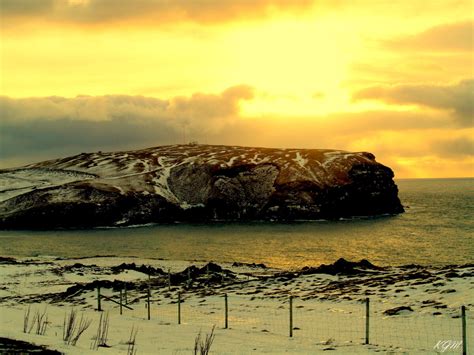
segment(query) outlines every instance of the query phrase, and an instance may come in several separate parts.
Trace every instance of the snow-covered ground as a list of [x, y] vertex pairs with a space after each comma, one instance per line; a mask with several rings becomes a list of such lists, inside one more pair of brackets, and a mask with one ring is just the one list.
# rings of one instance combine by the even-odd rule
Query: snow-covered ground
[[[126, 354], [131, 330], [137, 328], [136, 349], [138, 354], [188, 354], [193, 352], [195, 339], [198, 333], [207, 334], [215, 324], [215, 339], [210, 352], [215, 354], [280, 353], [300, 353], [305, 354], [329, 351], [352, 354], [379, 352], [400, 353], [460, 353], [461, 328], [460, 307], [467, 306], [468, 347], [474, 349], [473, 313], [474, 265], [436, 268], [413, 266], [378, 269], [359, 269], [345, 274], [331, 275], [312, 270], [286, 271], [267, 268], [257, 265], [221, 264], [222, 269], [214, 264], [194, 263], [183, 261], [106, 257], [96, 258], [59, 260], [51, 258], [20, 259], [16, 260], [4, 259], [0, 261], [0, 336], [44, 345], [68, 354], [102, 353], [107, 354]], [[117, 304], [102, 297], [101, 307], [109, 316], [108, 346], [92, 350], [101, 312], [97, 312], [97, 285], [101, 285], [101, 294], [119, 301], [119, 290], [127, 285], [127, 306], [121, 315]], [[62, 338], [64, 316], [74, 309], [93, 322], [74, 346], [64, 344]], [[30, 322], [36, 312], [47, 313], [48, 321], [45, 335], [23, 332], [24, 314], [30, 307]], [[365, 345], [366, 309], [365, 300], [368, 296], [370, 300], [369, 345]], [[293, 337], [289, 337], [290, 325], [289, 296], [293, 296]], [[150, 321], [148, 320], [147, 297], [148, 281], [151, 285]], [[410, 307], [391, 316], [384, 312], [402, 306]], [[224, 329], [225, 321], [225, 294], [228, 301], [228, 329]], [[181, 299], [181, 324], [178, 324], [178, 292]]]
[[[35, 190], [55, 187], [81, 181], [94, 179], [97, 183], [109, 185], [123, 193], [140, 190], [159, 195], [174, 203], [177, 199], [168, 185], [168, 179], [172, 170], [187, 164], [205, 164], [222, 168], [251, 164], [255, 165], [270, 162], [280, 167], [285, 173], [280, 175], [279, 179], [288, 182], [309, 179], [322, 186], [332, 185], [346, 179], [345, 175], [355, 162], [375, 164], [374, 158], [366, 153], [351, 153], [335, 150], [276, 149], [197, 145], [178, 145], [174, 146], [164, 146], [128, 152], [92, 153], [83, 153], [75, 156], [32, 164], [18, 169], [9, 169], [0, 171], [0, 202]], [[338, 171], [337, 176], [332, 171]]]
[[0, 171], [0, 201], [4, 201], [16, 196], [20, 195], [39, 189], [49, 188], [77, 181], [80, 181], [92, 179], [96, 177], [95, 175], [77, 171], [71, 171], [58, 169], [36, 168], [8, 170]]

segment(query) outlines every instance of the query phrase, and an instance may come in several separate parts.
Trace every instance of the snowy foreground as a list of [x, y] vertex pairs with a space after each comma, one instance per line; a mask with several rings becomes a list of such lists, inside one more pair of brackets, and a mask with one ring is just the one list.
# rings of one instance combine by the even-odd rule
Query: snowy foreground
[[[379, 268], [367, 263], [339, 263], [326, 267], [287, 271], [268, 268], [263, 265], [235, 264], [209, 264], [196, 262], [108, 257], [66, 259], [47, 258], [21, 259], [0, 258], [0, 337], [26, 341], [68, 354], [126, 354], [130, 349], [129, 341], [132, 330], [136, 331], [135, 349], [137, 354], [190, 354], [194, 352], [194, 341], [200, 331], [204, 337], [215, 326], [215, 337], [211, 349], [213, 354], [280, 353], [317, 353], [321, 352], [354, 354], [365, 353], [462, 353], [462, 323], [460, 307], [466, 306], [468, 352], [474, 350], [474, 265], [442, 267], [422, 267], [415, 265]], [[92, 322], [74, 345], [63, 342], [63, 321], [73, 308], [79, 316]], [[101, 314], [110, 320], [105, 346], [94, 349]], [[365, 345], [366, 329], [366, 297], [370, 299], [369, 316], [369, 345]], [[45, 315], [41, 322], [45, 335], [38, 335], [34, 318], [36, 313]], [[124, 306], [120, 315], [119, 305], [110, 301], [109, 297], [120, 303], [120, 290], [124, 290], [123, 299]], [[100, 289], [103, 313], [97, 311], [97, 285]], [[290, 296], [292, 296], [293, 335], [290, 339]], [[225, 329], [225, 294], [228, 301], [228, 329]], [[24, 317], [29, 308], [31, 313], [24, 333]], [[150, 288], [150, 321], [147, 306], [148, 284]], [[178, 324], [178, 293], [180, 298], [181, 324]]]

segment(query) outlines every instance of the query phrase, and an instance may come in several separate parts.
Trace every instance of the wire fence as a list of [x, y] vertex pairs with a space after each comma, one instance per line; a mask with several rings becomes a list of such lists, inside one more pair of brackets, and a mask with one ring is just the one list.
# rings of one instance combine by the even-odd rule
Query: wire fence
[[292, 296], [275, 299], [262, 296], [229, 295], [225, 294], [204, 296], [177, 293], [164, 299], [150, 292], [150, 297], [137, 295], [127, 297], [107, 292], [104, 296], [99, 289], [97, 293], [98, 310], [122, 309], [123, 314], [144, 319], [152, 319], [163, 324], [189, 324], [212, 327], [214, 325], [218, 327], [268, 333], [291, 337], [304, 337], [320, 344], [366, 344], [408, 351], [436, 352], [441, 353], [451, 351], [467, 354], [469, 348], [474, 351], [474, 312], [461, 308], [458, 314], [444, 314], [436, 315], [402, 309], [398, 315], [386, 315], [387, 304], [372, 302], [368, 299], [360, 301], [341, 301], [333, 302], [314, 299], [302, 299]]

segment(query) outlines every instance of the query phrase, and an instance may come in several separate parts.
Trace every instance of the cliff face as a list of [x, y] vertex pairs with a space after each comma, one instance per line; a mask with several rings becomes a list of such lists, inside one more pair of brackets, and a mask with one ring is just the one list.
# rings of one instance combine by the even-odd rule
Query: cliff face
[[22, 168], [0, 171], [0, 228], [43, 228], [113, 226], [155, 222], [231, 220], [266, 220], [331, 219], [343, 217], [402, 213], [403, 209], [399, 200], [391, 169], [376, 162], [371, 153], [353, 153], [331, 150], [277, 149], [195, 145], [176, 145], [126, 152], [81, 154], [76, 156], [33, 164]]

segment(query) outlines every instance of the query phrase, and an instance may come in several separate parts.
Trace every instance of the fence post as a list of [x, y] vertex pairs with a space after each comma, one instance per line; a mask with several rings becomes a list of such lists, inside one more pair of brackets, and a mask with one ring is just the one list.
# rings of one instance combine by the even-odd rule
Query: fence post
[[124, 287], [124, 302], [126, 306], [128, 304], [127, 293], [127, 288], [125, 284]]
[[294, 296], [290, 295], [289, 300], [289, 337], [293, 337], [293, 297]]
[[365, 312], [366, 310], [365, 317], [366, 321], [365, 328], [365, 344], [369, 344], [369, 325], [370, 313], [369, 309], [370, 305], [370, 301], [368, 297], [366, 299], [366, 307]]
[[148, 320], [152, 319], [151, 318], [150, 301], [150, 292], [151, 294], [150, 287], [150, 273], [149, 276], [148, 280], [147, 297], [147, 306], [148, 316]]
[[224, 294], [225, 306], [225, 329], [228, 329], [228, 299], [227, 294]]
[[122, 309], [123, 295], [123, 291], [121, 288], [120, 293], [120, 315], [122, 315]]
[[463, 350], [462, 354], [465, 355], [467, 355], [467, 338], [466, 333], [467, 335], [466, 322], [466, 307], [463, 305], [461, 308], [462, 328], [462, 342]]
[[178, 292], [178, 324], [181, 324], [181, 294], [182, 293]]
[[170, 292], [171, 290], [171, 276], [170, 269], [168, 269], [168, 288]]
[[97, 286], [97, 309], [98, 311], [102, 311], [101, 306], [101, 299], [100, 290], [100, 286]]

